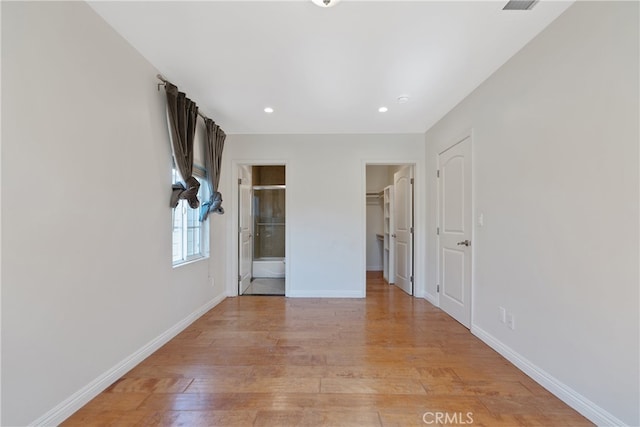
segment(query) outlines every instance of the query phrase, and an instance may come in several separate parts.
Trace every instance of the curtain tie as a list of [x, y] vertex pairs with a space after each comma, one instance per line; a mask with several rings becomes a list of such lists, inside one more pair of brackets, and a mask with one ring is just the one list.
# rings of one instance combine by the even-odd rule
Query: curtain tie
[[220, 192], [214, 192], [212, 196], [210, 197], [209, 201], [203, 203], [201, 207], [200, 216], [200, 221], [203, 221], [207, 219], [209, 213], [212, 212], [219, 214], [224, 214], [224, 209], [221, 205], [222, 201], [222, 196]]
[[188, 204], [194, 210], [200, 206], [197, 195], [200, 185], [197, 179], [193, 177], [189, 177], [184, 183], [181, 182], [173, 184], [170, 205], [174, 209], [178, 204], [179, 200], [183, 199], [187, 200]]

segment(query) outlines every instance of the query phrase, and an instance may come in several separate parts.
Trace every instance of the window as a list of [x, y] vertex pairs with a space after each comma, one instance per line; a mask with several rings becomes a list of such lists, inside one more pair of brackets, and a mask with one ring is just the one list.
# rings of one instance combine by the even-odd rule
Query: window
[[[178, 205], [173, 211], [172, 219], [173, 227], [172, 241], [173, 255], [172, 257], [174, 266], [190, 261], [208, 256], [208, 220], [203, 222], [199, 221], [200, 208], [194, 209], [190, 208], [186, 200], [180, 200]], [[197, 176], [197, 171], [194, 170], [194, 175], [200, 183], [198, 198], [201, 202], [208, 200], [208, 186], [200, 176]], [[180, 182], [180, 176], [176, 169], [173, 169], [172, 176], [172, 183]]]

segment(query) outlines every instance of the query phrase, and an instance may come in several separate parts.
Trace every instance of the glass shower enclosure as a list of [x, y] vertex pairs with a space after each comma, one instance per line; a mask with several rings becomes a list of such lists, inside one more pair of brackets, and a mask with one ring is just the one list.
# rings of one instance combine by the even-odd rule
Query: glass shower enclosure
[[285, 200], [286, 189], [285, 185], [253, 185], [254, 236], [253, 276], [257, 278], [281, 278], [285, 276], [284, 262], [285, 258], [285, 227], [286, 223]]

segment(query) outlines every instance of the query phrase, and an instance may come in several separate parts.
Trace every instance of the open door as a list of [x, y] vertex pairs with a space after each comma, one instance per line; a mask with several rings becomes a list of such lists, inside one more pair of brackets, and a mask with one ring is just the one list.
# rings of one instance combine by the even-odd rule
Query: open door
[[472, 186], [471, 167], [471, 137], [467, 138], [439, 154], [438, 162], [439, 166], [439, 266], [440, 308], [469, 329], [471, 320], [471, 287], [472, 253], [471, 241], [472, 227], [471, 190]]
[[393, 240], [395, 247], [395, 279], [394, 284], [402, 289], [410, 295], [413, 295], [413, 166], [404, 166], [399, 171], [394, 174], [394, 229]]
[[238, 222], [239, 226], [238, 239], [239, 256], [238, 269], [238, 289], [239, 295], [243, 295], [251, 283], [252, 273], [252, 196], [251, 192], [252, 186], [251, 168], [246, 166], [241, 166], [239, 170], [238, 190], [239, 198]]

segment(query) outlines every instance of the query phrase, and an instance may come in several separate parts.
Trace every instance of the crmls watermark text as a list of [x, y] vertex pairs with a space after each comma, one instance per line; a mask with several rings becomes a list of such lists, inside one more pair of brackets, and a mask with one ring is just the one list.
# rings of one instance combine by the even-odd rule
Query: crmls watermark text
[[424, 412], [422, 419], [425, 424], [454, 425], [465, 425], [474, 423], [473, 416], [473, 412], [468, 412], [464, 413], [460, 412], [444, 412], [440, 411], [430, 412]]

